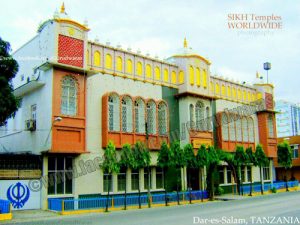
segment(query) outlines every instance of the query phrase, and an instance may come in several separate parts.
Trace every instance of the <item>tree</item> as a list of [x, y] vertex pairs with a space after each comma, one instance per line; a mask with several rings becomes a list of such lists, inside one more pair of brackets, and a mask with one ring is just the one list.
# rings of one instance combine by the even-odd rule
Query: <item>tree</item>
[[[187, 170], [189, 168], [195, 169], [196, 168], [198, 168], [196, 158], [193, 147], [191, 144], [186, 144], [184, 148], [184, 152], [186, 163]], [[188, 183], [189, 189], [189, 200], [190, 204], [192, 203], [191, 188], [191, 175], [189, 175]]]
[[13, 91], [13, 87], [11, 82], [17, 73], [19, 67], [17, 61], [13, 59], [9, 52], [11, 51], [11, 48], [9, 43], [1, 39], [1, 36], [0, 39], [0, 126], [2, 126], [6, 124], [6, 120], [10, 118], [15, 115], [16, 110], [17, 111], [20, 104], [20, 100], [14, 96]]
[[220, 148], [217, 152], [218, 156], [220, 161], [223, 161], [227, 163], [231, 170], [233, 174], [234, 179], [236, 184], [238, 183], [237, 180], [236, 167], [234, 158], [234, 154], [227, 152], [221, 149]]
[[[247, 157], [246, 163], [250, 166], [250, 168], [253, 166], [257, 166], [257, 160], [254, 153], [253, 154], [252, 147], [250, 147], [246, 149], [246, 153]], [[252, 175], [251, 173], [250, 180], [250, 191], [249, 196], [252, 196], [253, 188], [253, 184]]]
[[263, 149], [261, 145], [259, 144], [256, 146], [255, 157], [257, 160], [257, 166], [259, 166], [260, 172], [260, 178], [261, 188], [261, 192], [262, 196], [264, 194], [263, 190], [263, 186], [262, 171], [262, 167], [267, 166], [269, 163], [269, 161], [266, 155], [265, 154]]
[[163, 142], [161, 146], [160, 150], [158, 154], [157, 165], [162, 168], [163, 172], [163, 180], [165, 192], [165, 205], [168, 206], [167, 192], [166, 185], [166, 169], [168, 169], [171, 163], [171, 152], [166, 142]]
[[290, 146], [288, 142], [285, 141], [279, 144], [278, 144], [277, 148], [277, 152], [278, 164], [284, 167], [286, 173], [285, 177], [286, 187], [286, 191], [289, 191], [288, 187], [287, 176], [287, 172], [292, 166], [292, 152]]
[[243, 194], [243, 182], [241, 176], [241, 167], [245, 164], [247, 159], [247, 155], [245, 154], [244, 147], [242, 146], [238, 146], [237, 145], [236, 150], [234, 157], [234, 161], [237, 168], [237, 185], [239, 195], [240, 193], [240, 187], [242, 187], [242, 196]]
[[200, 170], [200, 185], [201, 197], [201, 201], [203, 201], [203, 192], [204, 190], [202, 177], [203, 175], [203, 171], [204, 167], [207, 167], [209, 162], [208, 161], [208, 154], [205, 145], [202, 144], [199, 149], [197, 153], [196, 158], [197, 165]]
[[[124, 144], [121, 150], [120, 165], [120, 167], [122, 167], [126, 168], [126, 171], [129, 168], [133, 168], [134, 166], [134, 159], [133, 154], [131, 148], [132, 147], [128, 144]], [[126, 175], [125, 183], [125, 187], [124, 204], [124, 208], [126, 211], [127, 207], [127, 177]]]
[[[101, 165], [100, 165], [105, 173], [106, 171], [110, 176], [111, 177], [113, 173], [119, 173], [120, 168], [119, 165], [116, 155], [116, 152], [114, 144], [111, 142], [109, 142], [104, 152], [103, 161]], [[109, 196], [110, 192], [111, 182], [108, 182], [108, 191], [106, 205], [106, 213], [108, 210], [108, 206]]]
[[212, 202], [214, 199], [214, 191], [215, 193], [214, 186], [215, 181], [214, 174], [215, 174], [217, 169], [217, 165], [219, 164], [220, 160], [216, 150], [213, 146], [209, 146], [208, 149], [208, 162], [209, 162], [207, 171], [208, 177], [208, 187], [209, 191], [210, 199]]
[[175, 141], [171, 146], [171, 154], [172, 158], [171, 160], [171, 164], [175, 169], [176, 167], [177, 174], [179, 174], [177, 177], [176, 183], [177, 201], [178, 205], [180, 204], [179, 193], [179, 183], [181, 180], [181, 170], [186, 164], [186, 162], [184, 152], [182, 148], [180, 147], [180, 143], [179, 141]]
[[[137, 169], [139, 170], [143, 168], [147, 167], [149, 168], [151, 159], [150, 153], [148, 149], [146, 148], [145, 144], [141, 142], [137, 142], [133, 147], [133, 159], [134, 157], [133, 169]], [[139, 208], [141, 208], [141, 199], [140, 186], [140, 182], [138, 182], [138, 186], [139, 202]], [[148, 197], [148, 202], [150, 201], [150, 197]], [[148, 184], [148, 188], [150, 185], [151, 184]], [[148, 172], [148, 176], [150, 176], [150, 175]], [[148, 170], [149, 173], [149, 169]]]

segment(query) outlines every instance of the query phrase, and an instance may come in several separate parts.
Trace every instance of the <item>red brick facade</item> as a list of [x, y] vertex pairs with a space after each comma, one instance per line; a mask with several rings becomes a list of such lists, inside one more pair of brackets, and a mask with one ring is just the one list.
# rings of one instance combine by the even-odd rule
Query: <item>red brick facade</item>
[[58, 40], [58, 62], [60, 63], [67, 64], [72, 66], [83, 67], [84, 45], [82, 40], [77, 39], [70, 37], [62, 35], [59, 35]]

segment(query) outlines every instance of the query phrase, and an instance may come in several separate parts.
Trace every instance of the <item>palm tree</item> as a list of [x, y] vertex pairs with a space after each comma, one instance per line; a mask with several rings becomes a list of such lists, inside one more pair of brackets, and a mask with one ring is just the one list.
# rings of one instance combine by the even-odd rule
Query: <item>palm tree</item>
[[196, 158], [197, 165], [200, 170], [200, 183], [201, 199], [202, 203], [203, 201], [203, 192], [204, 190], [202, 178], [203, 174], [203, 171], [204, 167], [207, 167], [209, 162], [208, 161], [208, 153], [206, 148], [205, 145], [202, 144], [197, 153]]
[[[149, 167], [150, 165], [151, 158], [149, 150], [147, 148], [144, 143], [140, 142], [137, 142], [133, 147], [133, 159], [134, 157], [133, 169], [137, 169], [139, 170], [142, 168]], [[139, 208], [141, 208], [141, 199], [140, 186], [140, 182], [138, 182], [138, 186], [139, 204]], [[150, 186], [150, 184], [147, 185]], [[149, 198], [148, 201], [150, 200]], [[149, 174], [148, 175], [149, 177]]]
[[[257, 166], [257, 160], [254, 153], [253, 154], [252, 147], [250, 147], [246, 149], [247, 160], [246, 161], [249, 166]], [[251, 173], [250, 180], [250, 191], [249, 196], [252, 196], [253, 188], [253, 184], [252, 175]]]
[[[132, 147], [128, 144], [124, 144], [121, 150], [121, 151], [120, 166], [126, 168], [126, 172], [128, 168], [133, 168], [134, 166], [134, 159], [133, 154], [131, 148]], [[124, 208], [126, 211], [127, 207], [127, 177], [126, 175], [125, 183], [125, 187], [124, 204]]]
[[247, 155], [245, 154], [244, 147], [242, 146], [238, 146], [237, 145], [236, 150], [234, 157], [235, 164], [237, 168], [238, 174], [237, 178], [238, 190], [239, 195], [240, 193], [240, 187], [242, 187], [242, 196], [243, 194], [243, 182], [241, 178], [241, 167], [245, 164], [247, 159]]
[[[180, 147], [180, 143], [179, 141], [175, 141], [171, 146], [171, 155], [172, 157], [170, 162], [173, 167], [176, 168], [177, 174], [180, 174], [181, 169], [186, 165], [186, 162], [184, 152], [182, 148]], [[177, 201], [178, 205], [180, 204], [179, 193], [179, 183], [181, 180], [181, 176], [178, 176], [176, 182]]]
[[269, 163], [269, 161], [266, 155], [265, 154], [263, 149], [261, 145], [259, 143], [256, 147], [255, 156], [257, 160], [257, 164], [259, 167], [260, 171], [260, 175], [261, 191], [262, 196], [264, 193], [263, 189], [262, 174], [262, 168], [263, 166], [267, 166]]
[[[106, 171], [109, 175], [111, 177], [113, 173], [119, 173], [120, 168], [117, 160], [115, 147], [113, 143], [111, 142], [109, 142], [104, 152], [104, 156], [103, 157], [104, 159], [100, 167], [102, 167], [103, 171]], [[108, 191], [106, 205], [106, 210], [104, 211], [108, 212], [108, 204], [110, 191], [111, 183], [112, 182], [108, 182]]]
[[170, 165], [171, 159], [171, 152], [166, 142], [163, 142], [161, 146], [160, 150], [158, 154], [157, 165], [162, 168], [163, 172], [163, 181], [165, 193], [165, 205], [168, 206], [167, 192], [166, 183], [166, 171]]
[[292, 152], [289, 144], [287, 144], [289, 143], [285, 141], [282, 143], [278, 144], [277, 149], [278, 164], [284, 167], [286, 172], [285, 179], [286, 185], [286, 189], [287, 193], [289, 191], [288, 187], [287, 176], [287, 170], [291, 168], [292, 166]]
[[208, 149], [208, 170], [207, 168], [208, 173], [208, 177], [210, 181], [210, 188], [209, 186], [210, 192], [210, 200], [213, 201], [214, 199], [214, 191], [215, 193], [214, 186], [214, 174], [216, 171], [218, 163], [219, 165], [220, 160], [218, 155], [217, 152], [213, 146], [209, 146]]
[[[184, 148], [184, 152], [186, 165], [187, 168], [194, 168], [192, 169], [198, 168], [198, 167], [197, 163], [196, 158], [193, 147], [191, 144], [186, 144]], [[190, 204], [192, 203], [191, 188], [191, 175], [189, 175], [188, 183], [189, 189], [189, 200]]]

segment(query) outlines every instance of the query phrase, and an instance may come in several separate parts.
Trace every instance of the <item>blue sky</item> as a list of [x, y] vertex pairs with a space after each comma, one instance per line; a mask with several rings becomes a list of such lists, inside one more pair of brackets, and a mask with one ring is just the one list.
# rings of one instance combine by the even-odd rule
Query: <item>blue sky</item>
[[[272, 64], [272, 68], [269, 72], [269, 79], [275, 86], [275, 98], [288, 100], [294, 102], [300, 102], [297, 92], [300, 81], [299, 71], [300, 67], [300, 1], [286, 0], [287, 1], [270, 0], [235, 1], [205, 0], [118, 0], [65, 0], [66, 11], [72, 19], [82, 22], [87, 18], [90, 28], [89, 39], [94, 40], [97, 36], [102, 43], [110, 41], [112, 45], [120, 44], [126, 49], [129, 45], [135, 52], [138, 48], [145, 54], [157, 55], [162, 59], [171, 55], [183, 46], [183, 38], [186, 37], [189, 45], [199, 54], [212, 60], [211, 73], [249, 83], [254, 82], [256, 70], [264, 76], [263, 63], [269, 60]], [[0, 36], [11, 43], [13, 50], [15, 50], [35, 35], [40, 22], [53, 17], [54, 9], [59, 9], [62, 1], [54, 0], [28, 0], [24, 1], [10, 0], [1, 3], [5, 10], [1, 9], [0, 20]], [[229, 13], [240, 13], [255, 14], [261, 16], [268, 16], [273, 14], [281, 17], [282, 29], [263, 34], [262, 30], [252, 33], [245, 32], [241, 33], [229, 29], [227, 17]]]

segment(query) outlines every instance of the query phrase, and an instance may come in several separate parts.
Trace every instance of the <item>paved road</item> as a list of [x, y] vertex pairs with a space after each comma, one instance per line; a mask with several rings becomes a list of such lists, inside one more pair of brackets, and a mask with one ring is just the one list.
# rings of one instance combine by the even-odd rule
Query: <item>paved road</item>
[[[39, 219], [27, 222], [23, 221], [18, 223], [24, 225], [56, 225], [60, 224], [81, 225], [92, 225], [96, 224], [103, 225], [177, 225], [204, 224], [300, 224], [300, 192], [292, 192], [288, 193], [280, 193], [272, 195], [268, 195], [231, 201], [210, 202], [202, 204], [197, 204], [187, 205], [136, 210], [121, 211], [108, 213], [97, 213], [80, 215], [64, 216], [57, 216], [51, 218]], [[288, 223], [283, 219], [290, 219], [292, 223]]]

